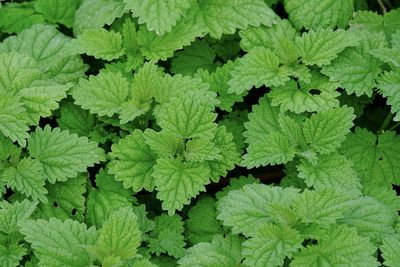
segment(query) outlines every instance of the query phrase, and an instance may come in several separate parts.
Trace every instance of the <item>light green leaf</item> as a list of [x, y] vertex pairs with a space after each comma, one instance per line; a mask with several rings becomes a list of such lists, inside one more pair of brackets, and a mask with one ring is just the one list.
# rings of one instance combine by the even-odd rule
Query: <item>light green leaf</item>
[[231, 72], [231, 78], [228, 83], [230, 87], [227, 93], [232, 93], [241, 94], [250, 90], [253, 86], [260, 87], [263, 85], [268, 86], [277, 86], [285, 84], [289, 79], [290, 72], [285, 66], [281, 66], [278, 57], [274, 51], [261, 47], [256, 47], [248, 52], [245, 56], [241, 58], [235, 67]]
[[44, 187], [45, 181], [42, 172], [42, 166], [39, 161], [28, 158], [24, 158], [14, 167], [4, 168], [0, 176], [0, 180], [6, 183], [6, 185], [12, 189], [20, 192], [34, 200], [39, 200], [43, 202], [47, 202], [46, 196], [47, 191]]
[[167, 158], [169, 159], [158, 159], [154, 169], [153, 176], [158, 193], [156, 197], [162, 201], [162, 208], [167, 211], [169, 215], [175, 214], [175, 210], [181, 210], [183, 206], [189, 204], [191, 199], [197, 195], [200, 191], [205, 191], [205, 185], [209, 183], [210, 170], [206, 164], [195, 162], [182, 162], [181, 159]]
[[40, 14], [35, 13], [35, 11], [33, 7], [33, 3], [28, 2], [14, 3], [10, 3], [2, 4], [0, 11], [0, 31], [11, 34], [14, 33], [18, 33], [30, 27], [35, 24], [42, 23], [45, 21], [44, 17]]
[[184, 149], [184, 144], [182, 138], [176, 137], [174, 134], [168, 133], [164, 131], [156, 132], [152, 129], [149, 128], [144, 131], [145, 143], [150, 147], [151, 151], [153, 151], [160, 157], [167, 157], [174, 156], [181, 153]]
[[43, 129], [37, 127], [35, 132], [32, 133], [28, 141], [28, 151], [32, 157], [39, 160], [43, 167], [45, 177], [49, 182], [54, 183], [57, 181], [65, 181], [69, 178], [75, 177], [80, 172], [85, 171], [87, 167], [91, 166], [104, 160], [104, 151], [98, 147], [96, 143], [88, 140], [86, 137], [79, 137], [75, 134], [71, 134], [67, 131], [62, 131], [58, 128], [51, 129], [48, 125]]
[[183, 154], [185, 158], [187, 161], [191, 161], [200, 162], [209, 160], [210, 161], [217, 160], [221, 160], [222, 158], [220, 149], [214, 144], [211, 140], [203, 138], [195, 138], [197, 139], [192, 139], [187, 141], [186, 144], [186, 149]]
[[241, 262], [243, 258], [241, 251], [241, 240], [239, 237], [232, 235], [227, 235], [225, 238], [221, 235], [215, 235], [211, 243], [199, 243], [188, 249], [186, 254], [178, 262], [179, 266], [187, 267], [198, 266], [240, 266]]
[[113, 144], [111, 154], [112, 160], [109, 166], [109, 173], [114, 174], [117, 181], [122, 181], [125, 188], [132, 188], [136, 192], [140, 191], [144, 188], [148, 191], [153, 191], [154, 187], [154, 180], [152, 177], [153, 167], [156, 163], [156, 155], [151, 151], [149, 146], [145, 143], [145, 139], [142, 132], [136, 129], [133, 133], [120, 140], [118, 144]]
[[14, 267], [21, 266], [20, 263], [21, 259], [27, 254], [27, 250], [23, 245], [16, 243], [18, 242], [13, 243], [9, 244], [4, 244], [4, 245], [0, 243], [0, 266], [5, 267]]
[[231, 191], [224, 197], [220, 199], [217, 205], [218, 214], [217, 219], [221, 220], [225, 226], [232, 227], [232, 233], [236, 234], [241, 233], [247, 236], [254, 236], [258, 228], [267, 223], [278, 222], [286, 224], [290, 224], [292, 219], [298, 219], [294, 216], [286, 220], [282, 221], [280, 215], [284, 213], [298, 196], [300, 190], [292, 188], [286, 188], [284, 189], [280, 187], [257, 184], [249, 184], [240, 189]]
[[381, 252], [382, 250], [382, 255], [384, 259], [384, 265], [387, 266], [397, 266], [400, 261], [400, 234], [395, 234], [397, 235], [389, 235], [384, 237], [383, 239], [383, 243], [380, 247]]
[[85, 54], [92, 56], [99, 59], [103, 59], [109, 61], [116, 59], [120, 57], [125, 53], [122, 47], [122, 36], [119, 32], [108, 31], [102, 28], [100, 29], [87, 29], [77, 36], [77, 39], [72, 42], [68, 48], [76, 53]]
[[252, 177], [254, 176], [250, 174], [247, 176], [241, 176], [238, 178], [230, 178], [229, 183], [229, 185], [225, 186], [221, 191], [217, 192], [215, 196], [216, 196], [217, 200], [219, 200], [223, 197], [227, 195], [230, 191], [237, 190], [248, 184], [259, 184], [260, 182], [260, 180], [256, 178]]
[[44, 15], [47, 20], [53, 23], [60, 23], [70, 28], [73, 26], [74, 21], [75, 13], [79, 5], [79, 2], [74, 0], [37, 0], [34, 5], [36, 11]]
[[18, 232], [20, 224], [26, 222], [35, 210], [38, 203], [37, 201], [28, 201], [26, 199], [20, 202], [16, 201], [15, 203], [11, 203], [4, 201], [0, 202], [0, 233], [2, 232], [8, 234], [10, 234]]
[[137, 253], [137, 249], [140, 245], [141, 241], [141, 234], [136, 216], [131, 207], [123, 207], [110, 214], [100, 230], [98, 238], [95, 244], [92, 248], [99, 259], [103, 260], [110, 256], [119, 257], [122, 259], [129, 259], [134, 257]]
[[197, 14], [198, 20], [208, 28], [209, 33], [212, 38], [218, 39], [222, 38], [222, 34], [234, 34], [237, 29], [242, 29], [246, 28], [250, 25], [254, 26], [258, 26], [261, 24], [268, 25], [272, 25], [277, 15], [261, 0], [242, 0], [239, 2], [233, 2], [229, 0], [206, 0], [199, 3], [199, 10]]
[[190, 8], [191, 0], [174, 0], [170, 1], [162, 0], [124, 0], [126, 7], [130, 9], [132, 12], [133, 17], [139, 17], [138, 22], [140, 24], [146, 23], [147, 27], [150, 31], [154, 31], [158, 35], [162, 35], [166, 32], [170, 32], [172, 28], [185, 14], [187, 9]]
[[161, 215], [156, 217], [155, 220], [156, 225], [150, 234], [149, 245], [149, 251], [157, 255], [158, 256], [162, 253], [166, 253], [171, 256], [176, 258], [180, 258], [186, 253], [184, 248], [186, 244], [184, 240], [185, 239], [183, 235], [184, 229], [184, 224], [180, 215], [175, 214], [171, 216], [164, 214]]
[[289, 15], [289, 19], [294, 25], [298, 29], [304, 28], [309, 29], [313, 28], [314, 29], [321, 27], [325, 27], [334, 28], [334, 27], [345, 28], [352, 16], [354, 9], [353, 5], [353, 0], [285, 0], [285, 10]]
[[91, 259], [88, 253], [85, 249], [85, 246], [94, 244], [97, 237], [96, 228], [91, 228], [87, 229], [86, 225], [69, 219], [64, 221], [58, 219], [52, 218], [48, 221], [43, 220], [29, 221], [22, 224], [20, 232], [25, 236], [25, 240], [30, 243], [35, 252], [36, 257], [40, 260], [38, 266], [50, 266], [59, 267], [63, 266], [80, 267], [86, 267], [91, 265]]
[[289, 227], [282, 225], [266, 224], [257, 230], [253, 237], [243, 243], [243, 256], [245, 257], [244, 264], [255, 267], [272, 266], [282, 266], [286, 257], [291, 258], [292, 254], [302, 247], [301, 242], [302, 244], [303, 239], [297, 231]]
[[85, 109], [89, 109], [93, 113], [102, 116], [106, 115], [111, 117], [114, 113], [118, 113], [121, 109], [121, 104], [127, 99], [129, 92], [129, 82], [123, 77], [121, 73], [102, 72], [96, 76], [90, 76], [88, 80], [84, 79], [80, 80], [78, 85], [72, 88], [71, 92], [76, 104], [81, 106]]
[[312, 149], [321, 154], [328, 154], [338, 148], [345, 139], [350, 130], [353, 125], [353, 121], [356, 117], [353, 113], [353, 109], [345, 106], [333, 109], [328, 109], [312, 115], [310, 118], [305, 121], [303, 130], [305, 139], [308, 142]]
[[319, 28], [319, 29], [310, 31], [306, 33], [303, 33], [301, 37], [296, 37], [296, 42], [300, 57], [302, 58], [302, 62], [307, 65], [315, 65], [319, 66], [325, 65], [329, 65], [331, 61], [337, 57], [339, 53], [345, 49], [346, 47], [355, 46], [359, 43], [355, 35], [350, 32], [347, 32], [341, 29], [337, 30]]
[[72, 101], [68, 101], [63, 103], [60, 107], [60, 115], [58, 119], [57, 117], [57, 122], [59, 126], [62, 130], [67, 130], [80, 136], [88, 136], [95, 126], [95, 119], [93, 115], [89, 113], [89, 111], [81, 109], [78, 105], [74, 105]]
[[396, 114], [395, 115], [393, 119], [395, 121], [400, 121], [400, 93], [399, 95], [400, 89], [400, 71], [396, 71], [398, 72], [386, 72], [378, 79], [378, 83], [377, 87], [379, 91], [383, 96], [387, 98], [387, 104], [391, 106], [391, 112]]

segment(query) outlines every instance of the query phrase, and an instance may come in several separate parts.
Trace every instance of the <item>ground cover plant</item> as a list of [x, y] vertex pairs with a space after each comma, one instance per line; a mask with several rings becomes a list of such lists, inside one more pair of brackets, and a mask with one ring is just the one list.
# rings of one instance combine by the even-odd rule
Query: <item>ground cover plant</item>
[[29, 266], [61, 267], [116, 266], [205, 266], [209, 267], [266, 266], [400, 266], [400, 202], [397, 192], [400, 181], [400, 2], [384, 0], [114, 0], [36, 0], [2, 2], [0, 8], [0, 267]]

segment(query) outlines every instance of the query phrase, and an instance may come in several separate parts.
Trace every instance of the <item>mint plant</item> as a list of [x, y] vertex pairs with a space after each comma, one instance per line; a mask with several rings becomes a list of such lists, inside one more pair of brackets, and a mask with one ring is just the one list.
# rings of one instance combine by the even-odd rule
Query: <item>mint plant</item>
[[0, 266], [90, 267], [199, 266], [219, 267], [310, 266], [400, 266], [400, 135], [400, 2], [396, 0], [128, 0], [20, 0], [0, 3]]

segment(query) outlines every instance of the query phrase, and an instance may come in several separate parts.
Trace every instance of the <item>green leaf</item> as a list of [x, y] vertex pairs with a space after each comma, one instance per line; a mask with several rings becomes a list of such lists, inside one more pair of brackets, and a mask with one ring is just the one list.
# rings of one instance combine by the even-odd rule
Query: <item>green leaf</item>
[[53, 23], [60, 23], [70, 28], [73, 26], [74, 21], [75, 13], [79, 5], [79, 2], [72, 0], [36, 0], [34, 6], [36, 11], [44, 15], [47, 20]]
[[16, 201], [15, 203], [11, 203], [4, 201], [0, 202], [0, 233], [2, 232], [7, 234], [18, 233], [20, 224], [26, 222], [35, 210], [38, 203], [37, 201], [28, 201], [26, 199], [20, 202]]
[[92, 188], [89, 192], [86, 204], [86, 220], [89, 225], [97, 227], [95, 228], [100, 228], [112, 212], [122, 207], [127, 206], [131, 206], [134, 199], [131, 195], [131, 191], [123, 188], [122, 183], [115, 180], [113, 175], [108, 174], [105, 170], [101, 169], [96, 176], [96, 188]]
[[[297, 113], [322, 111], [329, 108], [338, 107], [340, 102], [337, 98], [341, 94], [336, 91], [337, 87], [337, 83], [331, 82], [327, 77], [323, 76], [316, 72], [312, 72], [311, 82], [307, 83], [300, 81], [297, 82], [293, 80], [288, 81], [285, 85], [277, 87], [273, 87], [268, 95], [271, 99], [271, 104], [274, 106], [279, 106], [281, 111], [284, 112], [288, 110]], [[318, 90], [318, 93], [314, 94], [312, 90]]]
[[246, 28], [250, 25], [254, 26], [258, 26], [261, 24], [268, 25], [272, 25], [276, 17], [275, 13], [261, 0], [243, 0], [239, 2], [233, 2], [229, 0], [206, 0], [199, 3], [198, 19], [202, 23], [208, 28], [209, 33], [212, 38], [218, 39], [222, 38], [222, 34], [234, 34], [237, 29], [242, 29]]
[[351, 18], [354, 11], [353, 0], [310, 0], [312, 1], [304, 0], [285, 0], [285, 10], [289, 15], [289, 19], [297, 29], [305, 28], [307, 29], [324, 27], [335, 28], [333, 27], [345, 28]]
[[297, 231], [289, 227], [282, 225], [266, 224], [257, 230], [253, 237], [243, 243], [243, 255], [245, 259], [243, 263], [249, 266], [259, 267], [266, 266], [282, 266], [286, 257], [291, 258], [292, 254], [302, 247], [301, 242], [302, 244], [303, 239]]
[[187, 239], [193, 244], [196, 244], [202, 242], [211, 242], [214, 235], [219, 234], [223, 234], [222, 228], [219, 222], [216, 218], [216, 210], [215, 206], [216, 202], [214, 198], [205, 196], [199, 199], [195, 205], [188, 211], [188, 218], [185, 222]]
[[387, 104], [391, 106], [391, 112], [395, 114], [395, 115], [393, 119], [395, 121], [400, 121], [400, 96], [398, 93], [400, 90], [400, 71], [396, 71], [398, 72], [386, 72], [378, 79], [378, 83], [377, 87], [379, 91], [383, 96], [387, 98]]
[[356, 117], [353, 113], [353, 109], [346, 106], [326, 110], [315, 114], [305, 121], [303, 130], [305, 139], [310, 145], [312, 149], [321, 154], [328, 154], [338, 148], [345, 139], [350, 130], [353, 125], [353, 121]]
[[293, 206], [294, 211], [298, 214], [301, 219], [301, 221], [307, 224], [314, 223], [323, 225], [334, 224], [336, 220], [344, 217], [344, 213], [350, 209], [352, 205], [352, 201], [355, 197], [348, 193], [343, 192], [334, 189], [326, 188], [318, 191], [314, 191], [308, 190], [304, 191], [298, 199], [294, 201]]
[[157, 115], [157, 123], [167, 132], [174, 134], [179, 137], [188, 138], [200, 137], [209, 138], [213, 136], [215, 129], [217, 125], [214, 121], [218, 114], [213, 113], [208, 106], [203, 104], [207, 101], [206, 96], [202, 95], [198, 95], [198, 99], [188, 94], [186, 95], [182, 95], [176, 98], [172, 99], [167, 103], [162, 106], [160, 111]]
[[383, 34], [364, 32], [356, 32], [361, 40], [359, 45], [355, 47], [350, 47], [346, 49], [334, 60], [333, 60], [329, 66], [323, 66], [321, 72], [331, 78], [331, 80], [339, 82], [340, 87], [345, 88], [348, 95], [354, 93], [358, 96], [365, 94], [368, 96], [372, 96], [373, 89], [376, 85], [375, 81], [381, 71], [382, 62], [368, 53], [370, 50], [383, 48], [387, 45]]
[[3, 180], [11, 189], [16, 190], [35, 200], [39, 200], [43, 202], [47, 202], [46, 196], [47, 191], [44, 187], [45, 181], [42, 172], [42, 166], [39, 161], [28, 158], [23, 158], [15, 167], [11, 167], [5, 168], [2, 172], [0, 176], [0, 180]]
[[347, 47], [356, 46], [358, 43], [356, 36], [349, 32], [340, 29], [334, 31], [331, 29], [318, 28], [317, 30], [311, 30], [307, 33], [303, 33], [301, 37], [296, 37], [296, 42], [300, 57], [302, 58], [302, 62], [307, 65], [316, 65], [320, 67], [323, 65], [329, 65], [331, 61], [337, 57], [339, 53]]
[[387, 266], [396, 266], [400, 261], [400, 234], [396, 234], [396, 235], [385, 236], [383, 239], [383, 243], [380, 247], [381, 252], [382, 250], [382, 255], [384, 259], [384, 265]]
[[[232, 227], [232, 233], [237, 234], [241, 233], [247, 236], [255, 236], [256, 230], [267, 223], [277, 222], [281, 222], [280, 214], [283, 214], [290, 206], [299, 194], [299, 190], [292, 188], [286, 188], [276, 187], [258, 184], [248, 184], [237, 190], [230, 191], [226, 196], [220, 199], [217, 205], [218, 214], [217, 219], [221, 220], [225, 226]], [[286, 224], [290, 223], [291, 218], [288, 217], [289, 221], [282, 221], [282, 223]]]
[[81, 106], [85, 109], [89, 109], [93, 113], [102, 116], [106, 115], [111, 117], [114, 113], [118, 113], [121, 109], [121, 104], [127, 99], [129, 92], [129, 82], [123, 77], [121, 73], [102, 72], [96, 76], [90, 76], [88, 80], [84, 79], [80, 80], [78, 85], [73, 88], [71, 92], [76, 104]]
[[254, 176], [250, 174], [247, 176], [241, 176], [238, 178], [230, 178], [229, 183], [229, 185], [225, 186], [221, 191], [217, 192], [215, 196], [216, 196], [217, 200], [219, 200], [223, 197], [227, 195], [230, 191], [237, 190], [248, 184], [259, 184], [260, 182], [260, 180], [256, 178], [252, 177]]
[[81, 109], [78, 105], [74, 105], [72, 101], [68, 101], [61, 104], [60, 109], [60, 115], [58, 119], [57, 117], [57, 122], [59, 126], [62, 130], [68, 130], [69, 132], [78, 134], [78, 136], [88, 136], [95, 126], [95, 119], [93, 115], [89, 113], [89, 111]]
[[377, 136], [365, 129], [356, 128], [355, 133], [350, 134], [342, 145], [341, 150], [347, 157], [354, 162], [354, 167], [360, 175], [362, 182], [366, 182], [372, 186], [385, 187], [392, 187], [392, 184], [400, 184], [400, 166], [395, 163], [399, 160], [400, 150], [400, 137], [393, 132], [385, 132]]
[[[156, 163], [156, 155], [151, 151], [149, 146], [145, 143], [145, 139], [142, 132], [136, 129], [133, 133], [120, 140], [118, 144], [113, 144], [111, 154], [112, 160], [109, 166], [109, 173], [114, 174], [117, 181], [122, 181], [125, 188], [132, 188], [136, 192], [140, 191], [144, 188], [148, 191], [153, 191], [154, 187], [154, 180], [152, 177], [153, 167]], [[136, 149], [132, 149], [133, 146]]]
[[43, 220], [29, 221], [22, 224], [20, 232], [25, 236], [25, 240], [30, 243], [35, 252], [36, 257], [39, 259], [39, 266], [52, 266], [56, 267], [66, 266], [77, 267], [79, 266], [86, 267], [91, 265], [91, 259], [84, 246], [91, 245], [95, 243], [97, 236], [95, 228], [91, 228], [87, 229], [86, 225], [69, 219], [64, 221], [58, 219], [52, 218], [48, 221]]
[[317, 190], [321, 190], [324, 188], [328, 188], [347, 191], [356, 194], [361, 194], [361, 184], [357, 173], [353, 168], [353, 163], [344, 156], [336, 153], [325, 155], [320, 155], [316, 160], [316, 162], [311, 162], [302, 158], [297, 168], [299, 177], [305, 180], [305, 182], [309, 187], [313, 187]]
[[40, 14], [35, 13], [32, 3], [26, 2], [24, 3], [11, 3], [3, 4], [0, 10], [0, 31], [8, 33], [17, 33], [22, 31], [30, 27], [35, 24], [44, 22], [44, 17]]
[[77, 36], [77, 39], [71, 42], [69, 49], [74, 51], [75, 53], [86, 54], [94, 57], [98, 59], [103, 59], [109, 61], [116, 59], [122, 56], [125, 52], [122, 47], [122, 36], [119, 32], [108, 31], [102, 28], [100, 29], [87, 29]]
[[4, 267], [12, 267], [21, 266], [20, 262], [22, 259], [27, 253], [27, 249], [20, 244], [16, 243], [8, 244], [4, 244], [4, 245], [0, 243], [0, 265]]
[[175, 214], [175, 210], [181, 210], [183, 206], [190, 203], [191, 198], [195, 197], [198, 193], [205, 190], [205, 185], [209, 183], [210, 171], [206, 164], [195, 162], [183, 162], [178, 158], [176, 159], [171, 158], [167, 159], [158, 159], [154, 169], [153, 176], [158, 193], [156, 197], [162, 201], [162, 208], [167, 211], [169, 215]]
[[368, 238], [366, 238], [359, 236], [354, 228], [350, 228], [342, 225], [329, 228], [319, 235], [317, 245], [310, 245], [304, 248], [298, 253], [295, 255], [291, 265], [295, 267], [316, 266], [351, 266], [360, 267], [371, 266], [371, 267], [379, 265], [375, 257], [376, 249], [369, 241]]
[[137, 253], [137, 249], [140, 245], [141, 241], [141, 234], [137, 220], [137, 217], [131, 207], [123, 207], [110, 214], [100, 230], [98, 238], [95, 244], [92, 248], [98, 257], [102, 260], [106, 259], [108, 257], [119, 257], [122, 259], [129, 259], [134, 257]]
[[182, 138], [177, 137], [173, 134], [163, 131], [157, 132], [152, 129], [146, 129], [144, 133], [145, 143], [150, 147], [151, 151], [155, 152], [159, 157], [167, 157], [174, 156], [181, 153], [184, 149], [184, 143]]
[[243, 258], [241, 251], [241, 240], [239, 237], [232, 235], [227, 235], [225, 238], [221, 235], [215, 235], [210, 243], [199, 243], [188, 249], [184, 257], [181, 258], [178, 262], [179, 266], [187, 267], [192, 266], [240, 266], [241, 262]]
[[240, 59], [237, 65], [231, 72], [231, 78], [228, 82], [230, 88], [227, 93], [232, 93], [241, 94], [250, 90], [253, 86], [257, 87], [266, 86], [277, 86], [285, 84], [289, 79], [289, 70], [284, 66], [280, 66], [279, 58], [274, 51], [261, 47], [256, 47], [248, 52], [245, 56]]
[[75, 134], [71, 134], [67, 131], [62, 131], [58, 128], [51, 129], [48, 125], [43, 129], [37, 127], [35, 132], [32, 133], [28, 141], [28, 149], [31, 156], [36, 159], [42, 164], [45, 177], [49, 182], [54, 183], [57, 181], [65, 181], [69, 178], [75, 177], [80, 172], [85, 171], [87, 167], [91, 166], [104, 160], [104, 151], [98, 147], [96, 143], [88, 140], [86, 137], [79, 137]]
[[181, 257], [186, 253], [184, 248], [186, 244], [184, 240], [183, 231], [184, 233], [184, 224], [181, 217], [176, 214], [169, 216], [165, 214], [156, 217], [155, 220], [156, 225], [150, 234], [149, 245], [149, 251], [157, 255], [158, 256], [162, 253], [166, 253], [171, 256], [177, 258]]
[[166, 32], [170, 32], [172, 28], [185, 14], [187, 9], [190, 8], [191, 0], [175, 0], [171, 1], [161, 0], [162, 1], [154, 0], [141, 0], [137, 1], [123, 0], [126, 5], [132, 12], [133, 17], [139, 17], [138, 22], [140, 24], [146, 23], [147, 27], [150, 31], [154, 31], [158, 35], [162, 35]]
[[105, 25], [111, 25], [116, 18], [122, 17], [127, 10], [122, 0], [83, 0], [81, 4], [75, 14], [75, 22], [73, 28], [75, 33], [78, 34], [82, 33], [85, 29], [94, 28], [101, 28]]

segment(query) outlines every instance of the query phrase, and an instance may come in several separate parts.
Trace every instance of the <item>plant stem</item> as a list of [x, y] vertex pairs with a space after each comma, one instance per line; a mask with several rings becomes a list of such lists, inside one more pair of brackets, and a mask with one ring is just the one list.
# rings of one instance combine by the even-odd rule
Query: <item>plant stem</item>
[[379, 132], [380, 132], [386, 129], [389, 124], [393, 118], [394, 116], [395, 115], [389, 112], [382, 124], [379, 130]]
[[382, 1], [383, 0], [377, 0], [377, 2], [380, 7], [383, 14], [386, 14], [387, 12], [386, 8]]
[[400, 122], [397, 123], [387, 130], [390, 131], [391, 131], [398, 127], [400, 124]]

